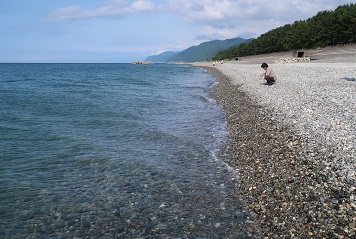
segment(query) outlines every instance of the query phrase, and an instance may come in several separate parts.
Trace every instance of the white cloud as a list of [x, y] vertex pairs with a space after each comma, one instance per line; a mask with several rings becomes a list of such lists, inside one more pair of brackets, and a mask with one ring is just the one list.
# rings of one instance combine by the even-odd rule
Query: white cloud
[[242, 1], [230, 0], [199, 0], [195, 1], [189, 0], [168, 0], [165, 6], [167, 9], [180, 15], [189, 23], [200, 25], [203, 30], [202, 35], [210, 36], [212, 38], [220, 36], [221, 39], [239, 36], [244, 36], [255, 37], [267, 31], [286, 24], [291, 23], [297, 20], [304, 20], [315, 15], [317, 12], [325, 10], [334, 10], [337, 6], [349, 3], [351, 1], [345, 0], [334, 1], [332, 0], [267, 0], [246, 0]]
[[83, 19], [102, 17], [122, 17], [131, 14], [155, 10], [155, 4], [148, 0], [138, 0], [131, 3], [127, 1], [111, 1], [106, 5], [96, 8], [90, 9], [86, 9], [82, 7], [78, 6], [72, 6], [55, 9], [55, 10], [49, 13], [47, 17], [49, 20], [56, 21]]
[[85, 19], [101, 17], [109, 17], [118, 18], [133, 14], [151, 11], [157, 11], [172, 13], [178, 16], [188, 24], [198, 26], [201, 31], [197, 33], [196, 39], [202, 39], [203, 35], [208, 39], [225, 39], [239, 36], [246, 37], [256, 37], [265, 32], [288, 23], [292, 23], [297, 20], [303, 20], [313, 16], [318, 12], [324, 10], [334, 10], [337, 6], [349, 3], [349, 0], [340, 0], [336, 1], [332, 0], [246, 0], [242, 1], [232, 0], [165, 0], [157, 2], [159, 0], [137, 0], [133, 1], [125, 0], [108, 0], [104, 6], [90, 9], [78, 6], [71, 6], [57, 9], [49, 14], [49, 19], [54, 20], [66, 20]]
[[155, 10], [155, 6], [152, 2], [145, 0], [138, 0], [140, 1], [136, 1], [131, 4], [132, 11], [133, 10], [141, 12], [146, 11], [151, 11]]

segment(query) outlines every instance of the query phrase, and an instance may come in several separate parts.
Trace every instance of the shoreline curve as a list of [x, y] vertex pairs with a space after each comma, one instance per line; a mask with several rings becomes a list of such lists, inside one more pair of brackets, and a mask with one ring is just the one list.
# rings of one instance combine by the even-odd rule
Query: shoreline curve
[[255, 59], [245, 62], [229, 62], [212, 67], [210, 62], [192, 63], [193, 66], [208, 69], [216, 78], [219, 83], [214, 89], [214, 97], [224, 110], [230, 134], [230, 141], [224, 149], [224, 154], [228, 155], [224, 160], [239, 173], [240, 179], [236, 185], [247, 205], [256, 215], [263, 237], [274, 238], [355, 238], [356, 204], [355, 188], [356, 177], [355, 173], [356, 165], [356, 93], [356, 59], [355, 54], [336, 54], [327, 56], [324, 54], [319, 60], [306, 63], [279, 64], [266, 62], [279, 73], [277, 83], [271, 87], [264, 85], [258, 76], [261, 72], [260, 65], [266, 59]]

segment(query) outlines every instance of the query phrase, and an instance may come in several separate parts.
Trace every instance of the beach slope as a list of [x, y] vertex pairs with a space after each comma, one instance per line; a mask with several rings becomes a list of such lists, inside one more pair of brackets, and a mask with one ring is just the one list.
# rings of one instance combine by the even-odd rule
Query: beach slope
[[[209, 69], [216, 77], [219, 83], [214, 90], [215, 98], [225, 111], [230, 134], [230, 141], [225, 148], [226, 162], [240, 174], [240, 180], [236, 185], [246, 203], [256, 215], [262, 228], [263, 237], [271, 238], [355, 238], [355, 224], [356, 198], [355, 194], [356, 120], [356, 48], [351, 46], [345, 52], [336, 48], [315, 54], [310, 62], [281, 64], [275, 63], [275, 56], [256, 57], [212, 66], [211, 62], [196, 63], [192, 65]], [[275, 85], [267, 86], [258, 76], [263, 72], [260, 66], [263, 61], [267, 63], [278, 73], [278, 79]]]

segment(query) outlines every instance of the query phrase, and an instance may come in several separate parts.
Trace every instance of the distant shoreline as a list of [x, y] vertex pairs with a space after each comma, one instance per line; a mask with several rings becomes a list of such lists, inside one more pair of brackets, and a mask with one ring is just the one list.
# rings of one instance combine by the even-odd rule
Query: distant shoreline
[[[312, 56], [317, 60], [307, 63], [295, 63], [279, 64], [273, 63], [277, 56], [269, 55], [229, 62], [213, 67], [210, 62], [192, 63], [193, 66], [207, 68], [215, 75], [219, 83], [214, 90], [215, 98], [225, 111], [231, 140], [225, 149], [227, 156], [227, 163], [238, 171], [241, 180], [236, 185], [246, 203], [256, 215], [261, 226], [263, 236], [270, 238], [335, 238], [341, 236], [348, 238], [355, 235], [355, 186], [356, 180], [355, 175], [356, 161], [355, 157], [356, 143], [355, 115], [356, 109], [356, 82], [355, 67], [356, 59], [353, 47], [328, 49]], [[266, 61], [279, 75], [276, 85], [266, 86], [257, 76], [261, 72], [260, 64]]]

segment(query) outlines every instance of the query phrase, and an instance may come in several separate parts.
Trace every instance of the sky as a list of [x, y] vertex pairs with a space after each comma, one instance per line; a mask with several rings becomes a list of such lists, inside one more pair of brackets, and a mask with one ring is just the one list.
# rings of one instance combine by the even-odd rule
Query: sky
[[143, 61], [148, 55], [154, 55], [167, 51], [180, 51], [201, 43], [217, 39], [222, 40], [239, 37], [247, 39], [256, 37], [275, 28], [301, 20], [305, 20], [324, 10], [334, 10], [338, 6], [356, 2], [351, 0], [180, 0], [32, 0], [0, 0], [0, 63], [127, 63], [135, 61]]

